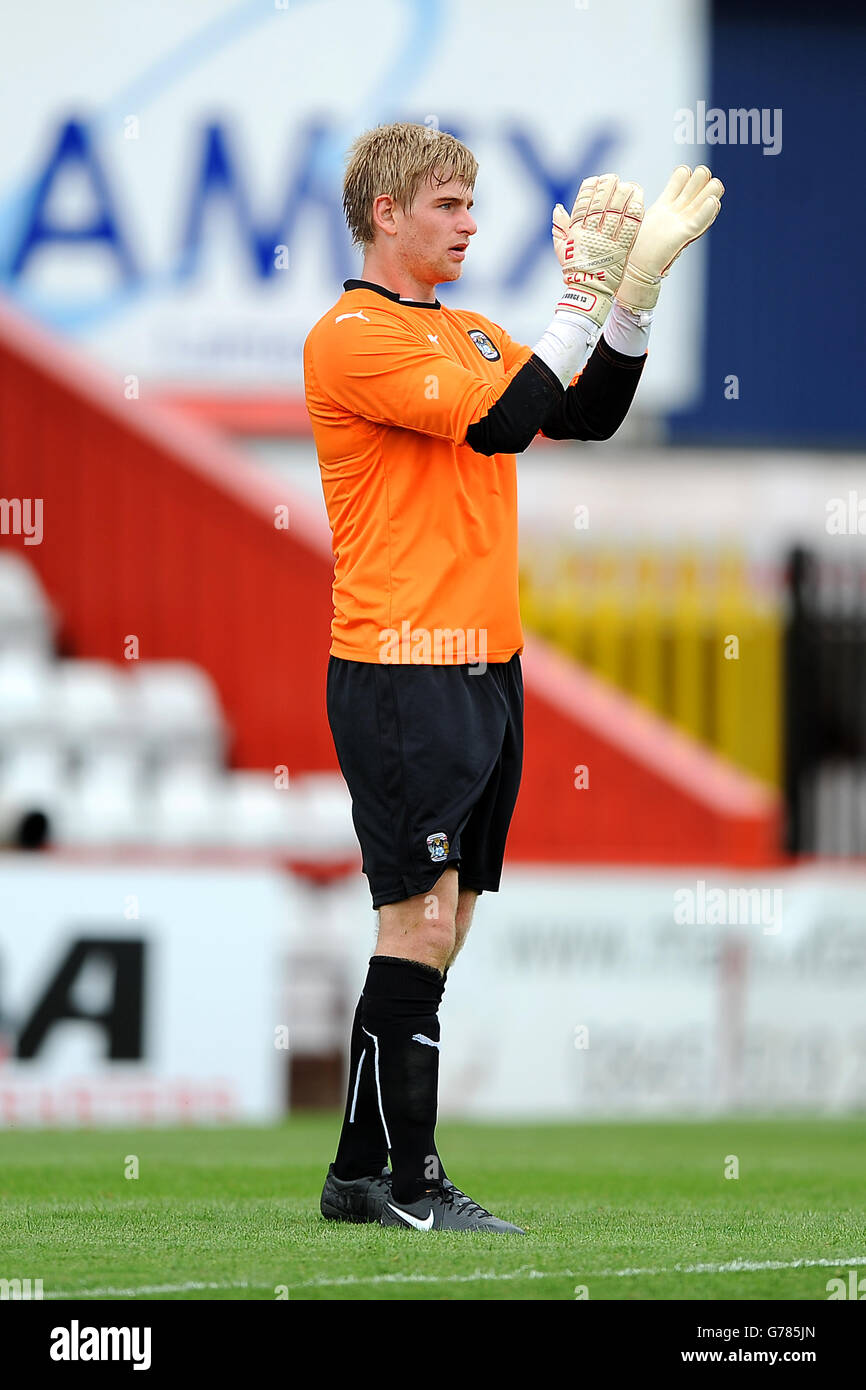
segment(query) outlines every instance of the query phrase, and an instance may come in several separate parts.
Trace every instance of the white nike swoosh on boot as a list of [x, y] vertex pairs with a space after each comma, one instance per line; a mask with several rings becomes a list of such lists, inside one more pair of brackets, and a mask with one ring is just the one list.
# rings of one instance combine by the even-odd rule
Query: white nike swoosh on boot
[[388, 1207], [405, 1222], [418, 1230], [428, 1230], [432, 1228], [433, 1224], [434, 1216], [432, 1208], [427, 1218], [423, 1219], [418, 1218], [407, 1212], [396, 1207], [389, 1202]]

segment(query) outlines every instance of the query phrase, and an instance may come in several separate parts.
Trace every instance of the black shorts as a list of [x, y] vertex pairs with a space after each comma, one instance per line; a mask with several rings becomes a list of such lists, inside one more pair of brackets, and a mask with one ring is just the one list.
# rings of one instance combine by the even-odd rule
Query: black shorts
[[523, 680], [518, 653], [508, 661], [485, 666], [366, 663], [330, 656], [327, 674], [327, 712], [340, 766], [351, 795], [353, 820], [375, 908], [430, 891], [447, 866], [459, 868], [459, 887], [482, 891], [498, 891], [507, 834], [520, 785], [523, 751]]

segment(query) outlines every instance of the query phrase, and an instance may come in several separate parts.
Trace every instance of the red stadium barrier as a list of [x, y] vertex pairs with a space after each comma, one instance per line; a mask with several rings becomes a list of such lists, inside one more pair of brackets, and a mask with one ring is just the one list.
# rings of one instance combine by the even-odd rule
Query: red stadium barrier
[[[201, 664], [213, 677], [235, 733], [232, 759], [237, 766], [272, 767], [284, 763], [297, 772], [337, 767], [324, 712], [324, 687], [331, 614], [329, 529], [307, 502], [228, 447], [211, 430], [143, 400], [126, 400], [123, 381], [91, 366], [6, 306], [0, 309], [0, 483], [5, 497], [42, 497], [44, 513], [44, 543], [23, 548], [63, 618], [62, 642], [70, 654], [123, 661], [126, 638], [138, 637], [140, 657], [186, 659]], [[275, 527], [276, 508], [288, 506], [289, 530]]]
[[173, 409], [179, 409], [186, 415], [232, 434], [248, 436], [312, 438], [312, 428], [303, 395], [289, 391], [274, 395], [258, 392], [249, 394], [231, 393], [199, 393], [163, 389], [159, 394], [158, 403]]
[[[524, 775], [509, 839], [509, 858], [566, 861], [764, 865], [779, 862], [781, 800], [776, 792], [725, 761], [629, 697], [536, 638], [527, 638], [522, 660], [526, 697]], [[539, 835], [536, 822], [543, 819], [544, 835]]]
[[[306, 501], [227, 446], [214, 432], [170, 409], [124, 396], [124, 381], [90, 365], [7, 305], [0, 308], [0, 485], [4, 498], [42, 498], [45, 536], [41, 544], [25, 547], [18, 536], [0, 536], [0, 544], [20, 546], [62, 615], [61, 644], [66, 654], [123, 661], [126, 641], [137, 636], [140, 657], [186, 659], [204, 666], [214, 680], [235, 735], [231, 761], [238, 767], [270, 768], [286, 763], [291, 774], [337, 768], [323, 701], [332, 602], [330, 530]], [[772, 794], [537, 642], [528, 640], [524, 657], [527, 744], [524, 782], [509, 844], [509, 860], [766, 864], [776, 858], [779, 801]], [[576, 790], [573, 768], [587, 765], [590, 789]], [[288, 507], [289, 529], [276, 527], [277, 509]]]

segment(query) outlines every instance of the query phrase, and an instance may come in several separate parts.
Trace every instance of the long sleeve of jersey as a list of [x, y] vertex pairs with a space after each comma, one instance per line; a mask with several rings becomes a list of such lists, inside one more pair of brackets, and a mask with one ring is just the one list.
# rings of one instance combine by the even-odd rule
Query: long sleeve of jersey
[[[438, 340], [442, 326], [439, 314], [417, 314], [408, 323], [405, 311], [393, 310], [386, 300], [381, 309], [365, 304], [360, 313], [335, 315], [323, 330], [315, 355], [308, 353], [305, 366], [322, 391], [337, 407], [373, 423], [404, 428], [462, 445], [472, 422], [487, 414], [521, 371], [532, 351], [506, 340], [495, 346], [507, 370], [496, 382], [456, 360]], [[555, 401], [555, 395], [550, 390], [538, 406], [539, 419]]]

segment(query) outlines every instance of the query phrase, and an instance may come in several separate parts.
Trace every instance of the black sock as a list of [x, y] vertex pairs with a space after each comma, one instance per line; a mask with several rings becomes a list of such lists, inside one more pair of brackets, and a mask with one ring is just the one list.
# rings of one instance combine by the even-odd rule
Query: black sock
[[[435, 1158], [435, 1164], [431, 1164], [431, 1169], [435, 1167], [437, 1174], [437, 1181], [444, 1181], [447, 1177], [445, 1170], [438, 1152], [438, 1149], [434, 1138], [432, 1153]], [[437, 1003], [437, 1017], [438, 1015], [438, 1008], [441, 1004], [448, 976], [448, 970], [447, 967], [443, 974], [439, 990], [439, 997]]]
[[380, 1105], [390, 1150], [393, 1175], [392, 1190], [395, 1201], [405, 1205], [417, 1200], [423, 1191], [441, 1181], [442, 1173], [434, 1139], [438, 1100], [439, 1038], [437, 1011], [443, 983], [442, 972], [423, 964], [394, 957], [376, 956], [372, 956], [362, 998], [362, 1026], [373, 1048], [374, 1069]]
[[355, 1012], [352, 1029], [346, 1107], [334, 1168], [336, 1177], [344, 1181], [367, 1176], [378, 1176], [387, 1163], [388, 1149], [379, 1109], [374, 1070], [373, 1042], [363, 1031], [361, 1019], [363, 1000], [361, 995]]

